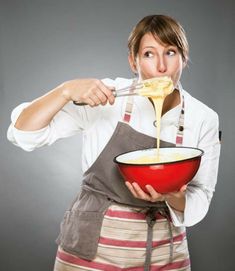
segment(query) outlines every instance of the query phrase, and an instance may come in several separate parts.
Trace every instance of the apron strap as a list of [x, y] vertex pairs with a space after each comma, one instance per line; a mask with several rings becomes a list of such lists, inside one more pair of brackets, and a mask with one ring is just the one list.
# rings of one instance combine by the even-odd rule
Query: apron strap
[[182, 94], [182, 103], [181, 112], [179, 118], [177, 133], [176, 138], [176, 146], [182, 146], [183, 142], [184, 128], [184, 120], [185, 106], [184, 97]]
[[146, 220], [148, 227], [147, 231], [146, 254], [144, 267], [144, 271], [150, 271], [151, 262], [152, 250], [153, 231], [153, 226], [155, 225], [156, 221], [156, 210], [153, 206], [153, 208], [150, 208], [146, 214]]
[[[123, 122], [128, 123], [129, 123], [131, 118], [133, 107], [134, 97], [131, 95], [129, 95], [127, 99], [125, 110], [125, 112], [123, 118]], [[138, 79], [134, 79], [132, 84], [130, 85], [135, 85], [137, 80]], [[130, 87], [130, 93], [134, 92], [134, 87], [132, 90]]]
[[125, 112], [123, 118], [123, 122], [128, 123], [130, 122], [132, 110], [133, 108], [133, 96], [128, 96], [127, 102], [126, 105]]

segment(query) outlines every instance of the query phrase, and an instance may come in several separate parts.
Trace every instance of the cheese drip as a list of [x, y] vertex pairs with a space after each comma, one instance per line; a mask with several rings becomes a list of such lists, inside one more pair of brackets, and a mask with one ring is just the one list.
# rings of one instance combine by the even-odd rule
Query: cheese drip
[[162, 109], [165, 97], [171, 93], [173, 93], [172, 92], [174, 88], [172, 80], [169, 77], [166, 76], [162, 77], [154, 78], [147, 80], [144, 81], [144, 86], [139, 92], [140, 96], [145, 96], [152, 99], [155, 109], [156, 116], [157, 130], [157, 135], [156, 133], [157, 139], [157, 150], [156, 159], [159, 163], [160, 159], [160, 155], [159, 153], [160, 145], [160, 137], [161, 119]]
[[138, 164], [144, 164], [172, 162], [174, 161], [186, 159], [190, 157], [189, 155], [177, 153], [160, 153], [160, 138], [161, 118], [163, 103], [166, 96], [173, 92], [174, 88], [172, 80], [166, 76], [165, 77], [153, 78], [148, 80], [144, 80], [143, 83], [144, 84], [143, 88], [139, 90], [139, 95], [147, 97], [152, 99], [155, 109], [156, 115], [157, 129], [157, 151], [155, 154], [148, 156], [144, 155], [138, 158], [132, 159], [128, 159], [127, 163]]

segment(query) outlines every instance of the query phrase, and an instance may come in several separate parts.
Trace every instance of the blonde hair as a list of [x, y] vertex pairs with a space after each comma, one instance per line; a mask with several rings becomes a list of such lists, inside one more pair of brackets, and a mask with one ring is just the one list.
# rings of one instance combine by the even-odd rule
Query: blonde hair
[[176, 20], [171, 17], [164, 15], [150, 15], [145, 17], [140, 21], [139, 21], [130, 34], [128, 41], [129, 54], [133, 55], [135, 59], [137, 55], [139, 50], [140, 43], [142, 38], [146, 33], [150, 33], [157, 38], [164, 44], [176, 46], [182, 56], [183, 61], [186, 63], [188, 59], [189, 46], [188, 43], [185, 32], [183, 28]]

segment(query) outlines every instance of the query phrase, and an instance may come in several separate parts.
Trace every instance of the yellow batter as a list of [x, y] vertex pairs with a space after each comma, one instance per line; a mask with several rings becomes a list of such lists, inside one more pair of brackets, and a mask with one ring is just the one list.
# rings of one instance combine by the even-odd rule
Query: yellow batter
[[157, 163], [161, 162], [162, 163], [175, 161], [185, 159], [188, 157], [184, 154], [185, 155], [178, 153], [170, 153], [164, 154], [158, 153], [158, 155], [144, 156], [138, 157], [140, 158], [132, 159], [128, 160], [128, 163], [133, 164], [146, 164]]
[[170, 77], [165, 76], [163, 77], [154, 78], [147, 80], [143, 80], [143, 88], [139, 92], [140, 96], [145, 96], [152, 99], [155, 108], [157, 125], [157, 151], [155, 155], [150, 156], [146, 156], [146, 155], [136, 159], [128, 160], [128, 163], [139, 164], [157, 163], [162, 162], [167, 162], [181, 160], [187, 158], [186, 156], [178, 153], [160, 153], [160, 136], [161, 118], [163, 103], [166, 96], [173, 92], [174, 88], [173, 82]]
[[160, 77], [147, 80], [144, 81], [144, 85], [143, 89], [140, 90], [140, 94], [141, 96], [145, 96], [152, 99], [152, 100], [154, 104], [156, 114], [157, 132], [157, 156], [159, 156], [160, 140], [160, 126], [163, 103], [166, 96], [170, 94], [174, 89], [173, 83], [170, 77], [164, 76], [165, 77]]
[[[163, 104], [165, 97], [171, 93], [174, 89], [173, 83], [170, 77], [164, 76], [165, 77], [160, 77], [147, 80], [144, 81], [144, 85], [143, 89], [140, 90], [140, 94], [141, 96], [145, 96], [152, 99], [152, 100], [154, 104], [156, 114], [157, 132], [157, 153], [155, 159], [154, 157], [154, 161], [159, 162], [160, 162], [161, 158], [159, 153], [160, 145], [160, 132], [161, 124], [160, 126], [161, 121], [161, 117]], [[145, 159], [141, 161], [144, 163]], [[146, 163], [148, 163], [147, 160]]]

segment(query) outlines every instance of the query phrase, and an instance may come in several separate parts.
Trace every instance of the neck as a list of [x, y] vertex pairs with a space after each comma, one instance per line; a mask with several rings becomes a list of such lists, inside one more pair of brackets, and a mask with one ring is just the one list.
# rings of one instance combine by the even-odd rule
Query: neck
[[167, 112], [175, 107], [180, 104], [180, 94], [178, 90], [176, 88], [171, 94], [166, 97], [163, 104], [162, 115], [163, 115]]

